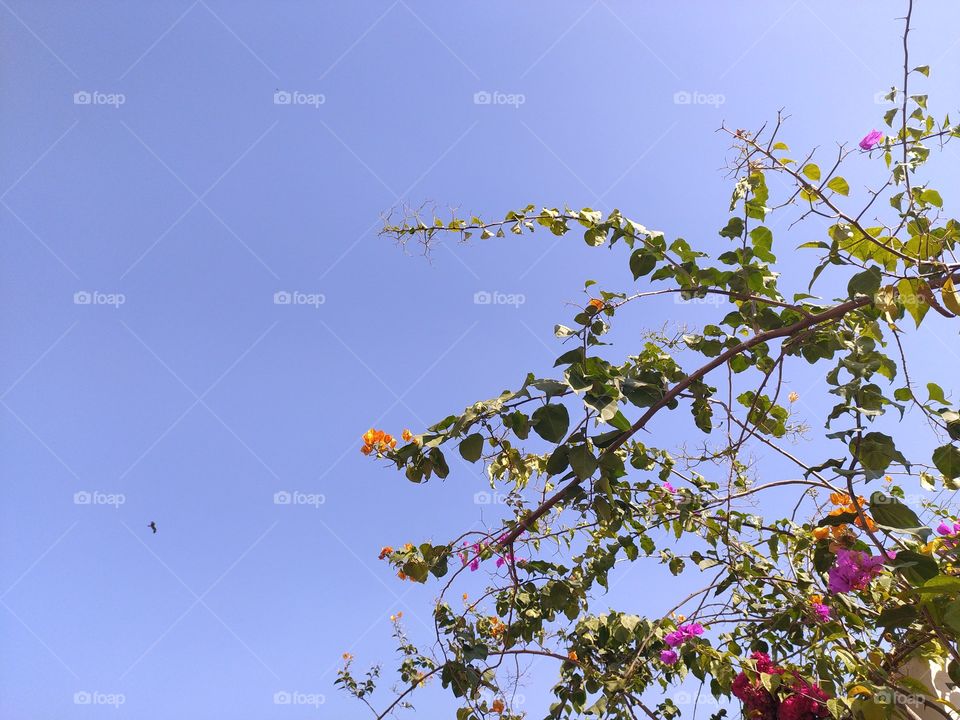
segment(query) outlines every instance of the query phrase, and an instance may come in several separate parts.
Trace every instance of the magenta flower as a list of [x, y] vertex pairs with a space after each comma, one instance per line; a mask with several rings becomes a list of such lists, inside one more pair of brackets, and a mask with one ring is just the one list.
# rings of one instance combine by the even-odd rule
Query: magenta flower
[[831, 618], [831, 610], [827, 605], [820, 603], [814, 603], [812, 606], [817, 622], [828, 622]]
[[666, 644], [672, 648], [681, 645], [685, 639], [684, 635], [678, 630], [670, 633], [665, 636], [664, 641]]
[[669, 647], [674, 648], [679, 646], [688, 640], [703, 634], [704, 630], [703, 626], [698, 623], [689, 623], [691, 624], [681, 625], [674, 631], [668, 634], [664, 637], [664, 641]]
[[883, 133], [875, 129], [874, 129], [861, 140], [859, 144], [860, 148], [866, 151], [873, 149], [883, 138]]
[[953, 523], [952, 525], [946, 521], [940, 523], [937, 529], [938, 535], [947, 536], [957, 534], [960, 530], [960, 523]]
[[677, 491], [676, 490], [669, 481], [665, 481], [662, 485], [662, 487], [666, 490], [671, 493], [675, 493]]
[[864, 589], [874, 577], [882, 572], [882, 566], [885, 561], [884, 557], [871, 555], [867, 553], [842, 548], [837, 551], [835, 565], [829, 569], [829, 582], [828, 586], [831, 593], [838, 594]]
[[668, 665], [672, 665], [676, 663], [678, 659], [678, 655], [675, 651], [671, 650], [663, 650], [660, 655], [660, 658], [662, 662]]

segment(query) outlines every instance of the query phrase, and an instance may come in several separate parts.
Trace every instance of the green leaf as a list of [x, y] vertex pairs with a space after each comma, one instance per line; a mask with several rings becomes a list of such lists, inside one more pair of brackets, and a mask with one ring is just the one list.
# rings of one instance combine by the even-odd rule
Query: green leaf
[[847, 196], [849, 193], [849, 186], [846, 180], [840, 176], [835, 176], [827, 183], [827, 187], [837, 193], [843, 196]]
[[955, 594], [960, 593], [960, 577], [949, 576], [945, 575], [939, 575], [926, 582], [917, 589], [921, 594]]
[[479, 433], [475, 433], [466, 437], [459, 445], [459, 450], [462, 457], [469, 462], [474, 462], [481, 457], [483, 448], [483, 436]]
[[718, 233], [723, 237], [727, 237], [732, 239], [737, 238], [742, 236], [744, 229], [743, 220], [739, 217], [732, 217], [724, 228]]
[[820, 168], [815, 164], [811, 163], [806, 165], [802, 169], [802, 174], [812, 181], [817, 181], [821, 178], [821, 173]]
[[883, 610], [877, 620], [877, 624], [881, 627], [888, 628], [904, 628], [909, 626], [918, 616], [918, 610], [912, 605], [902, 605], [897, 607], [887, 608]]
[[563, 440], [569, 425], [569, 414], [567, 409], [564, 405], [551, 403], [540, 407], [532, 414], [531, 419], [534, 429], [540, 437], [552, 443], [558, 443]]
[[888, 564], [900, 571], [913, 585], [919, 586], [939, 574], [939, 570], [937, 562], [928, 556], [920, 554], [911, 550], [898, 550], [895, 559]]
[[571, 448], [569, 452], [569, 459], [571, 468], [580, 480], [584, 480], [591, 476], [596, 470], [598, 466], [598, 461], [591, 451], [584, 445], [579, 445]]
[[921, 197], [922, 201], [934, 206], [938, 208], [942, 208], [943, 203], [941, 195], [938, 191], [931, 189], [926, 189], [921, 192]]
[[629, 262], [629, 266], [635, 280], [636, 280], [652, 271], [655, 267], [657, 261], [654, 255], [642, 249], [638, 249], [632, 253]]
[[871, 495], [869, 506], [874, 519], [879, 525], [889, 528], [909, 531], [915, 534], [929, 534], [929, 528], [924, 527], [919, 518], [914, 511], [896, 499], [879, 492], [875, 492]]
[[565, 445], [560, 445], [550, 456], [546, 465], [546, 471], [548, 475], [557, 475], [563, 472], [569, 465], [569, 448]]
[[946, 406], [947, 402], [943, 389], [937, 384], [931, 382], [927, 384], [927, 386], [929, 399], [940, 403]]
[[933, 454], [933, 460], [934, 464], [941, 473], [949, 479], [960, 477], [960, 451], [953, 444], [947, 444], [936, 449]]
[[865, 470], [867, 479], [871, 479], [881, 477], [889, 466], [895, 460], [906, 466], [908, 462], [896, 448], [892, 437], [879, 432], [870, 432], [863, 436], [858, 446], [856, 440], [851, 441], [850, 450], [858, 459]]
[[913, 278], [905, 278], [900, 281], [897, 286], [900, 302], [913, 318], [917, 327], [919, 327], [930, 306], [926, 299], [930, 294], [929, 288], [924, 281]]
[[853, 276], [848, 283], [848, 297], [854, 298], [858, 295], [865, 295], [871, 297], [876, 294], [880, 287], [882, 278], [880, 268], [876, 266], [872, 266], [866, 270]]

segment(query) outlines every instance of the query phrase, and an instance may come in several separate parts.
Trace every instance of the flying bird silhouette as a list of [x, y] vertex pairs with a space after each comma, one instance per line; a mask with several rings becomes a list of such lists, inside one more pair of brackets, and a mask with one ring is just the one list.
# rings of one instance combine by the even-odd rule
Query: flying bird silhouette
[[157, 534], [157, 526], [155, 522], [156, 521], [151, 521], [148, 525], [148, 527], [152, 530], [153, 534]]

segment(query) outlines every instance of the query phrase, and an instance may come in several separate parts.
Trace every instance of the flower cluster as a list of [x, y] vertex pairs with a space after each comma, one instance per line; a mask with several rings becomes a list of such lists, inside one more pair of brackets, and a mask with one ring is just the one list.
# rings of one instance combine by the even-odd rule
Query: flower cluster
[[[779, 687], [787, 690], [787, 694], [780, 699], [765, 688], [759, 677], [752, 679], [742, 672], [737, 675], [732, 685], [731, 692], [744, 704], [744, 717], [750, 720], [820, 720], [830, 715], [826, 705], [829, 696], [816, 684], [808, 682], [800, 678], [795, 678], [791, 684], [783, 684]], [[772, 675], [785, 675], [785, 670], [775, 665], [765, 653], [755, 652], [750, 656], [756, 663], [757, 673]]]
[[[854, 520], [854, 525], [861, 529], [865, 525], [867, 530], [873, 533], [877, 528], [875, 521], [862, 510], [866, 505], [866, 500], [858, 496], [855, 504], [849, 495], [842, 493], [831, 493], [830, 500], [835, 507], [828, 515], [835, 517], [846, 514], [858, 515]], [[835, 542], [843, 539], [848, 533], [848, 527], [844, 524], [833, 526], [822, 526], [814, 528], [812, 532], [814, 539], [820, 541], [832, 538]], [[862, 515], [862, 519], [857, 509], [859, 505]]]
[[[468, 565], [472, 573], [477, 570], [485, 552], [494, 550], [494, 545], [486, 542], [470, 543], [465, 544], [458, 554], [463, 564]], [[496, 567], [500, 568], [508, 562], [513, 563], [515, 558], [511, 552], [506, 552], [499, 555], [496, 561]], [[498, 538], [496, 545], [502, 543], [506, 536], [505, 534]], [[524, 561], [517, 561], [521, 564]]]
[[810, 597], [810, 607], [815, 621], [820, 622], [828, 622], [831, 618], [831, 612], [830, 607], [823, 603], [823, 598], [819, 595], [814, 595]]
[[[362, 435], [363, 445], [360, 450], [365, 456], [375, 452], [377, 456], [387, 455], [397, 447], [397, 439], [391, 435], [382, 430], [371, 428]], [[401, 438], [406, 442], [414, 442], [419, 444], [419, 440], [413, 435], [409, 429], [402, 430]]]
[[370, 455], [373, 451], [378, 455], [386, 454], [393, 450], [396, 446], [397, 442], [395, 438], [381, 430], [370, 428], [362, 437], [364, 444], [360, 451], [365, 455]]
[[937, 528], [937, 533], [942, 536], [954, 536], [960, 533], [960, 522], [949, 523], [949, 522], [943, 520]]
[[672, 665], [676, 663], [679, 656], [675, 649], [679, 647], [687, 641], [703, 634], [704, 630], [703, 626], [698, 623], [691, 623], [683, 625], [679, 625], [677, 629], [667, 634], [664, 638], [664, 642], [671, 649], [666, 649], [661, 652], [660, 657], [661, 661], [668, 665]]
[[[873, 556], [866, 552], [857, 551], [846, 548], [838, 548], [836, 555], [835, 564], [829, 569], [829, 592], [836, 594], [865, 589], [869, 584], [871, 580], [882, 572], [882, 567], [887, 558], [880, 556]], [[887, 557], [891, 559], [895, 558], [895, 553], [888, 553]]]
[[878, 144], [880, 143], [884, 136], [883, 132], [873, 129], [859, 142], [859, 147], [863, 150], [868, 151], [874, 148]]

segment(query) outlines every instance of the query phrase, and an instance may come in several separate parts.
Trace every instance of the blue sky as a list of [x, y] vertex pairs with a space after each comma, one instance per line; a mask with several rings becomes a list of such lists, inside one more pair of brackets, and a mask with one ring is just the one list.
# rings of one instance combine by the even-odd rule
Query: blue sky
[[[898, 81], [901, 3], [843, 4], [822, 2], [702, 4], [598, 2], [239, 2], [175, 0], [145, 3], [0, 0], [5, 68], [0, 84], [4, 113], [0, 170], [4, 352], [0, 361], [3, 485], [0, 531], [0, 714], [9, 718], [233, 718], [362, 717], [361, 708], [331, 687], [341, 653], [350, 650], [362, 664], [393, 658], [388, 615], [403, 609], [413, 636], [424, 637], [435, 587], [401, 585], [375, 556], [382, 545], [448, 537], [501, 511], [473, 501], [487, 487], [480, 471], [457, 463], [447, 482], [416, 486], [359, 455], [359, 435], [370, 426], [415, 429], [520, 382], [526, 370], [547, 372], [559, 351], [551, 327], [568, 319], [587, 277], [612, 290], [633, 288], [621, 253], [590, 250], [578, 239], [541, 235], [439, 247], [429, 262], [377, 236], [380, 213], [405, 200], [495, 215], [527, 203], [618, 208], [648, 226], [717, 248], [731, 188], [723, 170], [729, 144], [717, 127], [757, 127], [783, 107], [791, 116], [783, 136], [796, 150], [857, 140], [881, 121], [876, 95]], [[960, 9], [949, 3], [925, 3], [917, 8], [913, 56], [934, 69], [925, 86], [940, 114], [959, 105]], [[675, 593], [656, 567], [625, 576], [615, 593], [621, 608], [657, 615]], [[704, 320], [705, 310], [655, 301], [623, 322], [613, 351], [627, 354], [643, 327]], [[855, 190], [882, 171], [858, 156], [846, 174]], [[778, 241], [782, 257], [817, 233], [797, 229]], [[521, 303], [477, 305], [477, 291], [523, 296]], [[439, 717], [450, 701], [428, 688], [424, 710]], [[277, 705], [277, 692], [324, 699], [323, 704]], [[788, 380], [803, 394], [814, 380], [801, 367]], [[275, 504], [277, 492], [300, 493], [301, 504]], [[799, 271], [786, 285], [802, 291], [806, 279]], [[661, 440], [681, 426], [662, 421]], [[929, 340], [951, 351], [956, 340]]]

